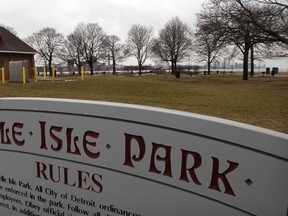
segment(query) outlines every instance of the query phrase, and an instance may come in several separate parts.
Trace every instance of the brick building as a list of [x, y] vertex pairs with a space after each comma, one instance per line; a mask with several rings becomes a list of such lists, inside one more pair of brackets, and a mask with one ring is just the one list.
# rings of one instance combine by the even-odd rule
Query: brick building
[[[23, 41], [3, 27], [0, 27], [0, 68], [4, 67], [5, 69], [5, 79], [9, 79], [10, 77], [9, 64], [10, 61], [27, 61], [28, 63], [27, 68], [28, 78], [31, 78], [34, 74], [33, 70], [34, 66], [35, 68], [34, 55], [36, 52], [35, 50]], [[2, 78], [2, 73], [0, 73], [0, 78]]]

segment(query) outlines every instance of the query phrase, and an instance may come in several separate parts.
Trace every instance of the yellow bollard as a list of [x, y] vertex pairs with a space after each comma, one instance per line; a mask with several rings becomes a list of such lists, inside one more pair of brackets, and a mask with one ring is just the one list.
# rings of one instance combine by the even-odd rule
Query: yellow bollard
[[45, 81], [46, 78], [46, 67], [43, 67], [43, 77]]
[[26, 84], [26, 74], [25, 67], [22, 67], [22, 72], [23, 80], [23, 84]]
[[52, 81], [54, 81], [55, 77], [55, 69], [53, 65], [52, 67]]
[[38, 80], [38, 77], [37, 66], [35, 66], [34, 70], [34, 74], [35, 82], [39, 81]]
[[2, 69], [2, 83], [5, 83], [5, 70], [3, 66]]
[[84, 78], [84, 66], [81, 66], [81, 79], [83, 82]]

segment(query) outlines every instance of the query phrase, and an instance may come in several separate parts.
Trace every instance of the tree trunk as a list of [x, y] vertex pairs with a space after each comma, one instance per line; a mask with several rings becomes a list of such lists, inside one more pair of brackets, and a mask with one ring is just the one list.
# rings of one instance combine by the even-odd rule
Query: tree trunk
[[178, 80], [180, 77], [180, 71], [177, 70], [177, 64], [175, 61], [174, 63], [175, 75]]
[[171, 74], [174, 75], [175, 75], [175, 65], [173, 61], [171, 61]]
[[114, 57], [113, 59], [113, 73], [115, 76], [116, 72], [116, 62]]
[[209, 57], [208, 64], [208, 75], [210, 75], [211, 71], [211, 62]]
[[49, 59], [48, 65], [49, 64], [48, 66], [49, 68], [49, 75], [52, 76], [52, 59]]
[[93, 62], [92, 61], [88, 63], [90, 68], [90, 75], [94, 75], [93, 66]]
[[250, 53], [251, 57], [250, 55], [251, 66], [250, 77], [253, 77], [254, 75], [254, 54], [253, 43], [251, 46], [251, 55]]
[[142, 74], [142, 66], [143, 65], [139, 64], [139, 76], [143, 75]]
[[[78, 74], [81, 75], [81, 65], [77, 65], [78, 70]], [[74, 69], [73, 71], [73, 76], [74, 74]]]
[[249, 70], [249, 52], [251, 47], [251, 43], [250, 38], [251, 37], [247, 36], [246, 35], [244, 44], [243, 61], [243, 80], [248, 80]]
[[[79, 54], [77, 55], [77, 59], [75, 63], [77, 65], [78, 69], [78, 73], [81, 77], [81, 71], [82, 67], [81, 69], [82, 65], [81, 58]], [[74, 68], [73, 71], [73, 76], [75, 73], [74, 72]]]
[[248, 69], [249, 59], [249, 48], [245, 47], [244, 55], [243, 64], [243, 80], [248, 80], [249, 68]]
[[173, 59], [171, 61], [171, 65], [172, 75], [176, 75], [175, 74], [176, 70], [175, 72], [175, 67]]

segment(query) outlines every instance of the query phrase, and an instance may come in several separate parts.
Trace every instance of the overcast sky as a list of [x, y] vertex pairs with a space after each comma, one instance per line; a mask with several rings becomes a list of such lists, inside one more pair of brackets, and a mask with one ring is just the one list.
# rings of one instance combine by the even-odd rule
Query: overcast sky
[[[89, 23], [98, 23], [108, 35], [114, 34], [120, 37], [122, 41], [126, 40], [128, 30], [134, 24], [140, 24], [149, 27], [153, 27], [156, 34], [173, 17], [178, 16], [186, 24], [193, 29], [196, 22], [196, 18], [195, 14], [201, 10], [203, 4], [209, 0], [100, 0], [23, 0], [0, 0], [0, 24], [13, 27], [17, 33], [19, 37], [24, 38], [31, 35], [35, 32], [37, 32], [46, 27], [50, 27], [54, 28], [65, 36], [70, 34], [80, 22]], [[275, 60], [270, 61], [266, 61], [266, 66], [271, 67], [279, 66], [288, 69], [288, 59], [275, 62]]]
[[51, 0], [47, 1], [41, 0], [0, 0], [0, 23], [13, 27], [20, 37], [26, 37], [46, 27], [50, 27], [55, 28], [58, 32], [62, 33], [66, 36], [71, 33], [79, 22], [90, 23], [98, 23], [104, 30], [108, 34], [115, 34], [125, 41], [129, 28], [134, 24], [141, 24], [149, 27], [153, 27], [156, 32], [163, 27], [173, 16], [179, 16], [182, 21], [192, 27], [195, 22], [195, 14], [201, 10], [201, 6], [205, 0], [100, 0]]

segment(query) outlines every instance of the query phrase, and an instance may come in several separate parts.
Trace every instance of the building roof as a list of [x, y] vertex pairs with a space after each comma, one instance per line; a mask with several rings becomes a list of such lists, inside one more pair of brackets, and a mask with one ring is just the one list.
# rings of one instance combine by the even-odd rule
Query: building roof
[[31, 54], [35, 54], [36, 52], [35, 50], [23, 41], [9, 31], [3, 27], [0, 27], [0, 53], [12, 53]]

